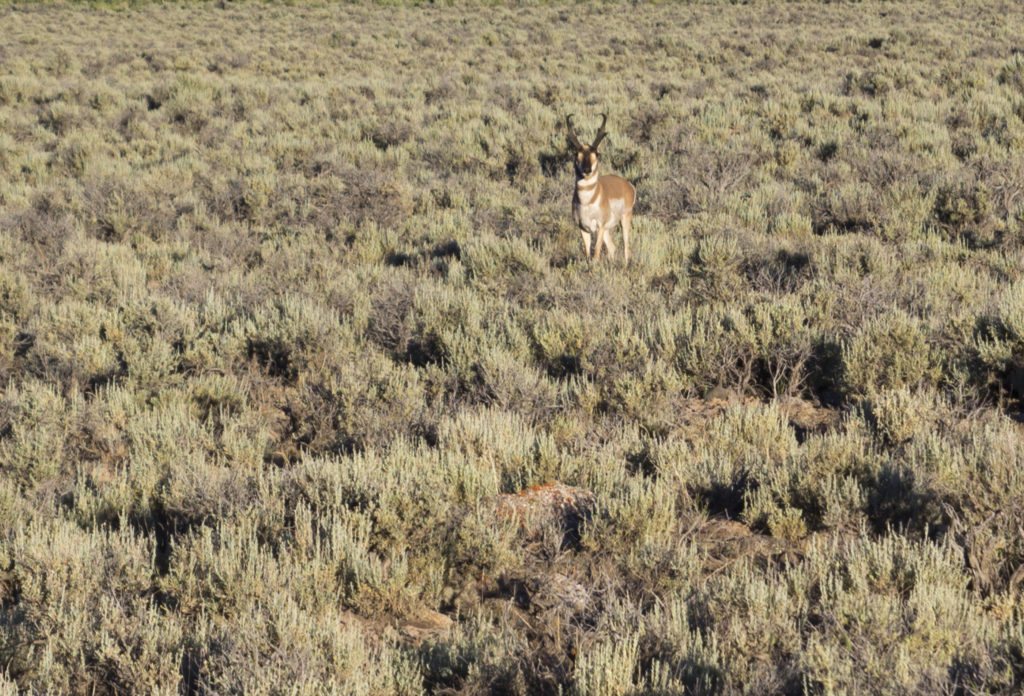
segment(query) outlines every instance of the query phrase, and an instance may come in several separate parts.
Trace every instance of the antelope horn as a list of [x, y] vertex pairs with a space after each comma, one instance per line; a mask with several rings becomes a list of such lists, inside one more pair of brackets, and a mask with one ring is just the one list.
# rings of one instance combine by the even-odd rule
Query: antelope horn
[[583, 148], [579, 141], [576, 135], [573, 127], [571, 122], [572, 114], [566, 116], [567, 133], [570, 143], [578, 150]]
[[606, 136], [605, 125], [607, 118], [606, 114], [602, 113], [602, 121], [591, 147], [592, 150], [596, 150], [598, 147], [602, 139]]

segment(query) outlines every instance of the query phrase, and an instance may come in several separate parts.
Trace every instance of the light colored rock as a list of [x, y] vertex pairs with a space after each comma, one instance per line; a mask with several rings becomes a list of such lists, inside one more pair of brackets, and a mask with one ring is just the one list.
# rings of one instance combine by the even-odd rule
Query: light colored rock
[[430, 638], [444, 635], [448, 633], [454, 623], [452, 619], [446, 615], [423, 606], [415, 608], [407, 614], [399, 626], [399, 632], [416, 643], [421, 642]]
[[521, 529], [529, 533], [537, 532], [546, 524], [554, 523], [561, 526], [568, 534], [578, 535], [581, 524], [590, 519], [596, 504], [596, 497], [590, 490], [566, 485], [559, 482], [553, 483], [534, 486], [514, 494], [499, 495], [494, 498], [495, 514], [502, 519], [509, 519], [518, 523]]

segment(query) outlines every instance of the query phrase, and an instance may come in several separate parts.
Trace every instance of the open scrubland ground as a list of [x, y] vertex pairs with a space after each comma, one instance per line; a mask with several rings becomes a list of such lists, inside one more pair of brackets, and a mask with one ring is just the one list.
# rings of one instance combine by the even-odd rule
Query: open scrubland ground
[[[0, 685], [1, 693], [699, 694], [1019, 693], [1024, 679], [1024, 429], [1024, 14], [1014, 2], [941, 2], [416, 8], [337, 5], [158, 5], [122, 10], [43, 4], [0, 7]], [[569, 213], [572, 179], [562, 123], [572, 112], [584, 137], [608, 114], [604, 167], [637, 183], [632, 264], [587, 264]], [[563, 501], [527, 515], [516, 511], [553, 494]], [[574, 488], [539, 488], [514, 499], [499, 496], [557, 481]]]

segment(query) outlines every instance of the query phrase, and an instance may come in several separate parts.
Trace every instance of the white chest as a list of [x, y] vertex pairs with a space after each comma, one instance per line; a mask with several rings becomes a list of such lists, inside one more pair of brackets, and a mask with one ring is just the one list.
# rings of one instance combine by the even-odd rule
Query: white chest
[[593, 232], [598, 231], [606, 221], [604, 220], [605, 214], [602, 197], [601, 188], [598, 184], [596, 173], [592, 176], [577, 182], [576, 197], [576, 217], [581, 228]]
[[595, 203], [585, 204], [581, 202], [578, 204], [577, 215], [580, 226], [585, 229], [592, 232], [597, 232], [600, 228], [603, 221], [603, 217], [600, 205]]

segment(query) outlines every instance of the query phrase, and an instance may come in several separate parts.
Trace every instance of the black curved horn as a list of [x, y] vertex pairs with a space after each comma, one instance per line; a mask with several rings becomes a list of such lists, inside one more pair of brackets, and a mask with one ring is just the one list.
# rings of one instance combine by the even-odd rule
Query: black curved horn
[[592, 150], [596, 150], [598, 147], [602, 139], [606, 136], [605, 125], [607, 118], [607, 114], [601, 113], [602, 121], [594, 140], [591, 146], [590, 146]]
[[579, 141], [576, 135], [573, 127], [571, 122], [572, 114], [568, 114], [566, 118], [567, 131], [570, 142], [577, 150], [583, 149]]

